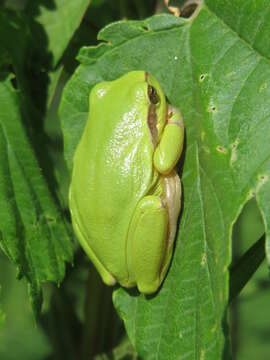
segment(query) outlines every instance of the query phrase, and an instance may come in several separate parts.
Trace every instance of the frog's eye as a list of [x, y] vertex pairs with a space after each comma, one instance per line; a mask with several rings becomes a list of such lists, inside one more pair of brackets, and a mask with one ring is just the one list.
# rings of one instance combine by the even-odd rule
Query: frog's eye
[[156, 90], [153, 86], [149, 85], [148, 86], [148, 96], [151, 103], [155, 105], [159, 103], [160, 100], [158, 94]]

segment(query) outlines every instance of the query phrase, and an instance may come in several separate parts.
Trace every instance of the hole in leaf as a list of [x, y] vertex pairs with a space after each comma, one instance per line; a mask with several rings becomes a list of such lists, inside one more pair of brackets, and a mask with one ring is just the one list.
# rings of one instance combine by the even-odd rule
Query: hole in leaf
[[201, 83], [205, 78], [205, 74], [201, 74], [199, 80], [200, 78]]
[[10, 79], [12, 80], [10, 80], [12, 85], [14, 89], [18, 89], [18, 85], [17, 81], [16, 76], [15, 76]]
[[142, 28], [143, 30], [148, 31], [149, 31], [149, 28], [145, 25], [143, 25]]
[[184, 18], [190, 18], [193, 14], [197, 8], [198, 7], [198, 3], [189, 3], [185, 5], [181, 10], [180, 16]]
[[259, 181], [262, 183], [264, 183], [268, 181], [269, 179], [268, 175], [264, 174], [266, 175], [260, 175], [259, 177]]
[[226, 154], [227, 154], [227, 149], [220, 145], [219, 144], [216, 148], [216, 149], [219, 153]]

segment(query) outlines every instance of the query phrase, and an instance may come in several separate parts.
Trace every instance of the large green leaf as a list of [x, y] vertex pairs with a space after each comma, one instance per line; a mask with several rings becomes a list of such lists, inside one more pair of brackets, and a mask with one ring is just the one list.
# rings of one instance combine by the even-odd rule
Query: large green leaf
[[[0, 303], [0, 330], [5, 320], [5, 315], [2, 308], [2, 306]], [[1, 290], [2, 290], [0, 286], [0, 295], [1, 295]], [[0, 296], [0, 300], [1, 300], [1, 296]]]
[[[147, 297], [134, 292], [119, 289], [114, 292], [114, 303], [125, 323], [128, 334], [139, 355], [146, 359], [218, 359], [229, 356], [226, 316], [229, 282], [228, 267], [231, 261], [231, 237], [233, 225], [247, 200], [253, 197], [257, 200], [265, 225], [267, 243], [269, 244], [270, 162], [270, 143], [268, 139], [270, 132], [270, 68], [269, 61], [259, 49], [259, 43], [252, 41], [242, 33], [249, 28], [256, 29], [255, 22], [265, 38], [270, 35], [270, 28], [265, 26], [263, 17], [258, 21], [254, 17], [267, 13], [265, 2], [256, 2], [256, 11], [252, 12], [254, 1], [241, 2], [208, 0], [191, 19], [186, 20], [167, 15], [156, 16], [141, 22], [119, 22], [102, 29], [98, 39], [106, 41], [96, 47], [82, 48], [79, 57], [81, 64], [65, 89], [61, 109], [62, 124], [64, 133], [66, 158], [70, 171], [72, 167], [72, 157], [87, 118], [89, 90], [98, 81], [115, 79], [126, 72], [135, 69], [143, 69], [153, 74], [160, 82], [170, 102], [180, 108], [184, 118], [186, 129], [186, 140], [182, 174], [183, 192], [183, 207], [172, 265], [160, 291], [155, 296]], [[227, 21], [229, 12], [233, 22]]]
[[90, 0], [78, 0], [74, 1], [64, 0], [56, 0], [52, 2], [36, 1], [30, 1], [27, 7], [26, 12], [30, 13], [35, 19], [35, 27], [32, 28], [38, 30], [35, 38], [37, 42], [41, 40], [41, 46], [44, 46], [44, 41], [46, 41], [48, 50], [52, 56], [52, 65], [56, 65], [63, 54], [76, 29], [77, 29], [90, 2]]
[[0, 84], [0, 202], [0, 244], [6, 254], [16, 265], [20, 276], [25, 276], [31, 285], [32, 300], [39, 308], [40, 304], [40, 286], [42, 281], [54, 281], [58, 283], [62, 280], [65, 270], [65, 261], [71, 261], [72, 251], [70, 235], [66, 226], [42, 176], [39, 166], [25, 132], [21, 119], [18, 93], [13, 88], [9, 79], [3, 75]]

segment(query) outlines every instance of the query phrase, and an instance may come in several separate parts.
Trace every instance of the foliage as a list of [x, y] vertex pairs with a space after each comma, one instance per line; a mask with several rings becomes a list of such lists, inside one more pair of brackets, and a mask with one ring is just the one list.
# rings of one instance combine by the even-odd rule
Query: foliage
[[[239, 302], [234, 301], [228, 317], [228, 304], [239, 292], [260, 264], [264, 243], [263, 239], [245, 255], [245, 263], [242, 256], [265, 232], [266, 256], [270, 259], [270, 242], [269, 238], [270, 156], [269, 128], [270, 92], [268, 5], [266, 1], [206, 0], [187, 10], [183, 1], [172, 3], [180, 6], [185, 17], [177, 17], [167, 14], [163, 2], [87, 0], [71, 1], [65, 0], [8, 1], [1, 4], [0, 21], [0, 246], [17, 269], [17, 277], [25, 279], [29, 287], [32, 306], [37, 316], [40, 352], [25, 351], [25, 358], [46, 359], [87, 359], [97, 354], [96, 359], [134, 359], [140, 356], [144, 359], [225, 359], [231, 357], [230, 324], [234, 353], [247, 360], [250, 353], [242, 348], [244, 328], [239, 325], [240, 332], [235, 331], [238, 314], [249, 329], [247, 307], [258, 308], [246, 299], [245, 290]], [[180, 108], [185, 122], [186, 134], [185, 150], [179, 168], [184, 191], [183, 205], [172, 265], [160, 291], [152, 296], [142, 296], [135, 290], [113, 289], [113, 305], [124, 322], [130, 343], [123, 333], [123, 328], [113, 309], [111, 301], [112, 290], [103, 286], [98, 276], [74, 241], [68, 212], [67, 195], [73, 155], [87, 118], [89, 90], [99, 81], [114, 79], [133, 69], [143, 69], [150, 72], [159, 80], [170, 103]], [[264, 283], [261, 287], [253, 285], [252, 296], [269, 291], [265, 273], [260, 268], [259, 283]], [[253, 209], [249, 220], [247, 209], [234, 226], [246, 203]], [[3, 302], [3, 310], [8, 316], [11, 299]], [[41, 314], [42, 284], [45, 300]], [[250, 223], [256, 231], [243, 231]], [[60, 290], [49, 282], [62, 283]], [[0, 309], [0, 326], [5, 315]], [[48, 335], [47, 342], [40, 334]]]

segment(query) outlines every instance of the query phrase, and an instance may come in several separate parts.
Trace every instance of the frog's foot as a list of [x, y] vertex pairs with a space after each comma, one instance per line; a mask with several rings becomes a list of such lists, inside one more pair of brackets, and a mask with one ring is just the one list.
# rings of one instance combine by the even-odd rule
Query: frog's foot
[[168, 212], [161, 199], [157, 196], [145, 196], [138, 204], [135, 211], [128, 234], [127, 254], [127, 263], [130, 279], [130, 280], [135, 282], [140, 292], [148, 294], [155, 292], [163, 279], [160, 277], [161, 269], [167, 249], [166, 250], [167, 243], [166, 243], [168, 228]]

